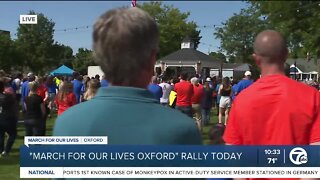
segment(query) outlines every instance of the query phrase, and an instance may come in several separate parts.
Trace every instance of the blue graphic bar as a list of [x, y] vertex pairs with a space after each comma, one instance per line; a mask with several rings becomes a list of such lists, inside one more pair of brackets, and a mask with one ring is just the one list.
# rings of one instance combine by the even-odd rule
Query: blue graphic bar
[[23, 167], [320, 167], [320, 146], [229, 146], [163, 146], [141, 145], [29, 145], [31, 147], [21, 146], [20, 151], [20, 166]]

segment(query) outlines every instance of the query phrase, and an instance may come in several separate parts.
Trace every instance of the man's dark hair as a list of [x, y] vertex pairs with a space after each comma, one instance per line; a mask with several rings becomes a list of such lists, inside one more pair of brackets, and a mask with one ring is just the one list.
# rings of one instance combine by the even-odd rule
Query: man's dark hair
[[28, 77], [28, 81], [31, 82], [35, 81], [35, 76], [33, 75]]
[[100, 79], [100, 75], [96, 74], [98, 75], [95, 75], [95, 79]]
[[15, 78], [23, 79], [21, 78], [23, 78], [23, 74], [19, 72], [19, 73], [16, 74]]
[[[74, 79], [71, 77], [63, 77], [64, 82], [65, 81], [70, 82]], [[80, 78], [79, 77], [78, 75], [76, 79]]]
[[75, 79], [79, 79], [77, 78], [81, 75], [77, 72], [73, 72], [73, 78]]
[[188, 78], [188, 73], [186, 72], [182, 72], [184, 73], [181, 73], [180, 77], [181, 79], [186, 81]]
[[49, 87], [55, 84], [54, 79], [54, 77], [50, 75], [48, 77], [47, 75], [46, 81], [45, 81], [47, 86]]
[[178, 78], [174, 78], [173, 80], [173, 84], [175, 84], [179, 82], [179, 79]]
[[166, 76], [162, 76], [162, 82], [164, 82], [168, 81], [168, 77]]

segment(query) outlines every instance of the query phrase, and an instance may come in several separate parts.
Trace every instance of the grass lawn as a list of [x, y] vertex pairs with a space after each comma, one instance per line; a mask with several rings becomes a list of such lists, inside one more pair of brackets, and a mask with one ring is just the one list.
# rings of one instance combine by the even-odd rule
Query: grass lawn
[[[20, 156], [19, 151], [20, 145], [24, 145], [23, 141], [25, 133], [25, 129], [24, 126], [20, 125], [18, 127], [18, 135], [14, 144], [11, 152], [9, 157], [3, 158], [0, 159], [0, 180], [13, 180], [20, 179], [20, 169], [19, 171], [20, 165]], [[56, 118], [52, 118], [47, 121], [47, 135], [51, 135], [55, 119]], [[204, 127], [204, 131], [202, 135], [204, 145], [209, 143], [208, 135], [208, 131], [210, 126]], [[210, 125], [217, 122], [218, 119], [217, 116], [212, 113]], [[216, 112], [216, 110], [213, 111]]]

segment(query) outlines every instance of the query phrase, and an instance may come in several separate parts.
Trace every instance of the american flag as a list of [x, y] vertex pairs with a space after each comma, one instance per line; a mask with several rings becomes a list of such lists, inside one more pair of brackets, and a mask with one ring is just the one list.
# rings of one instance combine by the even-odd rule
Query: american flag
[[136, 0], [132, 0], [132, 4], [131, 2], [132, 7], [136, 7]]

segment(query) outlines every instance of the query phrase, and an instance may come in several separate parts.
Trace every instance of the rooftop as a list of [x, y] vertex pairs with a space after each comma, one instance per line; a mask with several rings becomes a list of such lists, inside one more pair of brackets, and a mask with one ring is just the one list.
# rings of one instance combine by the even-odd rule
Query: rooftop
[[221, 61], [199, 51], [191, 48], [184, 48], [170, 54], [158, 60], [169, 64], [195, 64], [199, 62], [201, 62], [202, 66], [204, 67], [208, 67], [215, 68], [220, 67]]
[[319, 62], [318, 63], [319, 59], [312, 59], [309, 61], [308, 61], [305, 59], [299, 58], [301, 59], [287, 59], [286, 63], [290, 66], [295, 64], [295, 60], [296, 62], [296, 64], [299, 69], [303, 72], [310, 72], [315, 71], [319, 72], [320, 63]]

